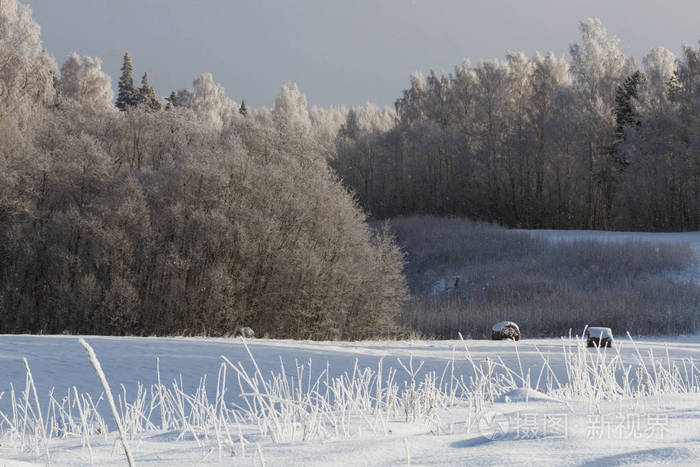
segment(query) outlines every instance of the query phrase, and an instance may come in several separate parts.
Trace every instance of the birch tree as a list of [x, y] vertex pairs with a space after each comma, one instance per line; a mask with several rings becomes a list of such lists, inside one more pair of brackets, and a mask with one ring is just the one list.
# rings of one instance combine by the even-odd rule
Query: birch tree
[[58, 87], [62, 97], [106, 106], [112, 106], [114, 95], [111, 85], [111, 79], [101, 68], [102, 63], [100, 59], [85, 56], [81, 57], [73, 52], [61, 67], [61, 75]]

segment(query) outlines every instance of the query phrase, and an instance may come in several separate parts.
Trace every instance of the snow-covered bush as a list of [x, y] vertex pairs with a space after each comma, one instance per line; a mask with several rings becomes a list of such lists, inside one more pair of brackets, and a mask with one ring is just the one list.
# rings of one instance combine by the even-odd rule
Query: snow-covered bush
[[497, 340], [508, 339], [516, 341], [520, 340], [520, 330], [517, 324], [511, 321], [502, 321], [497, 323], [492, 326], [492, 334], [491, 336], [492, 340]]
[[584, 334], [587, 340], [587, 346], [590, 347], [598, 346], [599, 347], [611, 347], [613, 344], [613, 334], [611, 329], [606, 327], [588, 327]]

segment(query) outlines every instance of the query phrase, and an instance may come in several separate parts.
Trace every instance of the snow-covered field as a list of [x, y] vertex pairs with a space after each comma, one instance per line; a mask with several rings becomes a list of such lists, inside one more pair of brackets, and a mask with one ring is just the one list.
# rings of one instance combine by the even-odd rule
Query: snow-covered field
[[[580, 329], [561, 339], [531, 339], [525, 335], [520, 343], [484, 341], [318, 342], [253, 339], [244, 344], [241, 339], [177, 338], [85, 337], [96, 353], [111, 388], [129, 449], [137, 465], [510, 465], [616, 465], [639, 464], [700, 465], [700, 336], [626, 338], [618, 335], [613, 349], [588, 348], [575, 336], [584, 330]], [[127, 462], [116, 424], [97, 375], [76, 336], [0, 336], [0, 465], [123, 465]], [[700, 254], [700, 233], [669, 234], [539, 231], [534, 233], [558, 240], [593, 239], [687, 242]], [[699, 278], [697, 266], [690, 274]]]
[[[305, 370], [301, 379], [302, 393], [321, 375], [316, 391], [321, 394], [347, 371], [344, 389], [350, 402], [336, 407], [338, 417], [313, 420], [296, 414], [276, 419], [282, 425], [274, 440], [274, 429], [261, 429], [260, 420], [228, 417], [228, 427], [196, 420], [205, 411], [192, 409], [200, 378], [206, 374], [207, 400], [213, 411], [222, 410], [217, 397], [217, 375], [224, 355], [232, 363], [242, 362], [249, 376], [256, 373], [244, 344], [235, 339], [86, 337], [96, 352], [115, 395], [126, 393], [126, 400], [135, 403], [138, 383], [157, 387], [156, 358], [163, 387], [171, 387], [176, 379], [190, 427], [162, 427], [156, 389], [152, 400], [149, 393], [139, 410], [154, 426], [132, 421], [127, 440], [137, 464], [160, 464], [285, 465], [385, 465], [564, 464], [615, 465], [631, 463], [700, 464], [700, 335], [669, 338], [618, 339], [616, 348], [598, 352], [573, 339], [526, 339], [518, 343], [485, 341], [421, 341], [333, 343], [251, 340], [249, 346], [264, 380], [280, 370], [280, 358], [288, 375], [298, 384], [296, 364], [311, 364], [311, 379]], [[91, 436], [82, 436], [68, 426], [68, 406], [74, 421], [80, 419], [74, 396], [63, 403], [66, 413], [55, 427], [48, 421], [60, 403], [49, 410], [49, 389], [53, 387], [53, 398], [59, 402], [73, 385], [96, 400], [103, 390], [77, 337], [57, 336], [0, 336], [0, 371], [4, 392], [0, 405], [5, 418], [0, 424], [0, 465], [22, 462], [83, 465], [125, 464], [125, 459], [107, 402], [97, 403], [97, 411], [105, 417], [111, 432], [98, 434], [93, 422]], [[38, 426], [19, 433], [23, 413], [11, 404], [10, 384], [15, 387], [15, 399], [22, 400], [27, 377], [22, 357], [27, 358], [37, 390], [47, 435]], [[235, 371], [228, 366], [226, 392], [221, 398], [227, 410], [238, 404], [247, 409], [240, 394], [253, 392], [250, 385], [239, 384]], [[300, 411], [327, 415], [327, 410], [313, 409], [310, 398], [290, 396]], [[423, 363], [412, 387], [409, 377], [411, 356], [414, 369]], [[270, 394], [270, 407], [281, 412], [286, 408]], [[398, 370], [393, 378], [397, 400], [391, 402], [391, 368]], [[382, 381], [360, 369], [378, 370], [381, 361]], [[373, 399], [379, 386], [384, 405]], [[32, 390], [28, 393], [29, 407], [36, 407]], [[542, 392], [519, 390], [529, 384]], [[610, 386], [610, 371], [619, 386]], [[436, 382], [424, 378], [434, 371]], [[467, 388], [480, 396], [467, 397]], [[359, 394], [366, 379], [366, 395]]]
[[688, 243], [696, 252], [700, 253], [700, 232], [625, 232], [615, 231], [575, 230], [544, 230], [525, 230], [535, 235], [541, 235], [554, 240], [586, 240], [609, 241], [613, 242], [626, 241], [664, 242], [667, 243]]
[[625, 242], [629, 241], [657, 243], [679, 243], [688, 244], [693, 250], [696, 256], [696, 260], [693, 266], [684, 274], [684, 278], [694, 280], [700, 283], [700, 232], [630, 232], [582, 230], [546, 230], [524, 230], [532, 235], [541, 236], [554, 241], [569, 241], [592, 240], [606, 242]]

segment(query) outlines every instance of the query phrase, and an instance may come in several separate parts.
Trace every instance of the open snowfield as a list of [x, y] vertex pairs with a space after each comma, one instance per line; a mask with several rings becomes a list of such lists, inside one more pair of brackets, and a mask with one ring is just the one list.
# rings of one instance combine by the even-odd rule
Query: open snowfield
[[[128, 441], [137, 464], [166, 465], [204, 463], [227, 465], [304, 465], [406, 465], [492, 465], [534, 463], [548, 465], [595, 465], [700, 463], [700, 397], [699, 390], [700, 336], [635, 339], [636, 347], [625, 338], [618, 338], [617, 348], [601, 351], [577, 347], [576, 339], [526, 339], [517, 344], [504, 341], [442, 341], [333, 343], [251, 340], [248, 345], [264, 376], [280, 370], [280, 357], [289, 376], [296, 376], [295, 361], [312, 364], [312, 383], [328, 366], [330, 379], [357, 367], [377, 370], [381, 360], [384, 385], [392, 367], [398, 370], [394, 379], [400, 396], [409, 377], [397, 359], [407, 366], [412, 355], [414, 368], [424, 362], [415, 379], [422, 384], [426, 375], [434, 371], [450, 396], [449, 382], [477, 376], [468, 357], [482, 370], [500, 357], [514, 373], [516, 387], [525, 384], [518, 375], [547, 394], [526, 391], [511, 388], [489, 401], [479, 410], [471, 410], [463, 393], [447, 401], [434, 394], [434, 412], [423, 406], [410, 421], [402, 404], [394, 411], [350, 410], [348, 425], [327, 423], [323, 434], [304, 441], [302, 429], [276, 442], [248, 419], [230, 423], [231, 442], [216, 437], [227, 438], [221, 429], [207, 433], [177, 429], [160, 430], [159, 409], [155, 408], [150, 416], [156, 428], [130, 432]], [[46, 410], [51, 386], [58, 401], [73, 385], [97, 399], [103, 390], [77, 337], [51, 336], [1, 336], [0, 341], [0, 374], [4, 375], [0, 408], [8, 419], [2, 423], [0, 457], [7, 466], [19, 461], [41, 464], [70, 465], [91, 464], [90, 452], [79, 435], [58, 430], [50, 438], [47, 449], [11, 436], [7, 423], [12, 420], [10, 382], [21, 399], [27, 375], [21, 358], [26, 357], [36, 382], [40, 405]], [[201, 377], [207, 375], [208, 402], [216, 401], [217, 373], [223, 356], [252, 370], [250, 357], [239, 339], [89, 337], [116, 397], [124, 384], [127, 400], [134, 403], [137, 380], [148, 386], [157, 383], [156, 362], [159, 358], [161, 379], [164, 387], [181, 378], [185, 393], [193, 395]], [[566, 373], [581, 355], [591, 359], [582, 364], [593, 366], [619, 358], [633, 368], [631, 377], [642, 371], [659, 372], [677, 368], [681, 376], [689, 372], [689, 386], [668, 387], [656, 395], [628, 398], [621, 394], [564, 394], [555, 382], [574, 384]], [[90, 435], [93, 464], [97, 465], [126, 463], [105, 400], [97, 408], [111, 426], [111, 433]], [[230, 370], [224, 399], [228, 405], [241, 404], [241, 388]], [[318, 391], [323, 392], [328, 380], [324, 374]], [[589, 381], [579, 391], [598, 387]], [[302, 386], [309, 383], [304, 372]], [[79, 418], [75, 406], [71, 416]], [[369, 386], [376, 387], [376, 377]]]

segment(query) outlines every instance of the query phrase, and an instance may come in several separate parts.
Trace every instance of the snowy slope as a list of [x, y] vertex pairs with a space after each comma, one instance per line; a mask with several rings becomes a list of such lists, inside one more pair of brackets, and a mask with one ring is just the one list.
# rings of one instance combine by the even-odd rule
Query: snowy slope
[[608, 231], [582, 230], [522, 230], [535, 235], [540, 235], [553, 240], [563, 241], [580, 240], [592, 240], [613, 242], [628, 241], [663, 242], [666, 243], [686, 243], [693, 247], [696, 252], [700, 253], [700, 232], [674, 232], [670, 233], [660, 232], [630, 232]]
[[555, 241], [564, 241], [593, 240], [605, 242], [615, 242], [636, 241], [656, 243], [658, 242], [667, 243], [685, 243], [692, 247], [695, 253], [697, 260], [694, 265], [687, 273], [687, 277], [700, 283], [700, 232], [674, 232], [670, 233], [660, 232], [628, 232], [606, 231], [582, 230], [522, 230], [530, 233], [535, 236], [540, 236]]

